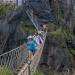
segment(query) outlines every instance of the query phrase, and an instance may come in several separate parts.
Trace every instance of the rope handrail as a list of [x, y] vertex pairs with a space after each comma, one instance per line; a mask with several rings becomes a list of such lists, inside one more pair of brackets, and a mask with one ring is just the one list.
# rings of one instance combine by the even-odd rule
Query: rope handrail
[[[30, 10], [26, 10], [26, 12], [28, 16], [34, 25], [37, 30], [38, 30], [38, 27], [36, 25], [38, 24], [33, 20], [36, 20], [34, 17], [33, 13], [29, 14], [30, 12]], [[32, 11], [33, 11], [33, 10], [32, 9]]]
[[7, 54], [12, 52], [20, 48], [24, 45], [26, 45], [24, 44], [22, 45], [21, 45], [18, 47], [9, 51], [4, 53], [0, 55], [0, 57]]
[[[19, 66], [24, 62], [27, 62], [28, 58], [27, 60], [27, 54], [26, 56], [27, 52], [25, 49], [26, 45], [24, 44], [19, 47], [12, 50], [1, 55], [0, 56], [0, 67], [10, 68], [10, 70], [14, 73]], [[1, 72], [1, 71], [0, 70], [0, 72]]]
[[[17, 73], [19, 74], [17, 75], [22, 75], [20, 74], [24, 71], [23, 70], [26, 72], [28, 72], [32, 74], [33, 74], [34, 70], [35, 71], [38, 64], [39, 63], [42, 52], [43, 49], [40, 49], [43, 48], [46, 36], [46, 35], [45, 33], [44, 41], [42, 45], [42, 47], [37, 51], [32, 59], [32, 62], [29, 60], [28, 60], [27, 51], [25, 49], [26, 45], [24, 44], [12, 50], [1, 55], [0, 56], [0, 66], [3, 67], [3, 66], [7, 68], [10, 68], [13, 73], [13, 75], [18, 68], [19, 70], [19, 67], [22, 67], [22, 69], [18, 71], [21, 71]], [[25, 64], [24, 65], [26, 66], [21, 66], [24, 62]], [[31, 62], [29, 65], [28, 61], [30, 61]], [[25, 75], [30, 75], [28, 74], [27, 74]], [[27, 67], [26, 65], [27, 63]], [[29, 66], [30, 66], [30, 67], [29, 68]], [[30, 68], [30, 71], [29, 70]]]

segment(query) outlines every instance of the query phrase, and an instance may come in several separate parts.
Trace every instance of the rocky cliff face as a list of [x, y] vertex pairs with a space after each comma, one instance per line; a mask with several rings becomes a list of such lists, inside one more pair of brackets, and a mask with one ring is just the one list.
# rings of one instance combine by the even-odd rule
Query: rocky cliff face
[[69, 69], [71, 69], [72, 66], [71, 63], [72, 65], [70, 53], [67, 47], [63, 34], [58, 35], [50, 34], [50, 32], [52, 32], [54, 30], [55, 26], [54, 27], [50, 26], [49, 30], [51, 31], [49, 32], [48, 33], [46, 41], [44, 48], [43, 53], [41, 60], [41, 66], [44, 66], [49, 68], [49, 70], [52, 69], [57, 71], [61, 71]]
[[[45, 75], [50, 75], [49, 72], [53, 70], [60, 71], [65, 71], [69, 69], [71, 72], [73, 67], [74, 69], [74, 65], [72, 61], [73, 61], [73, 55], [71, 53], [69, 48], [68, 47], [67, 43], [66, 43], [69, 38], [69, 42], [70, 41], [75, 40], [75, 36], [74, 39], [70, 38], [70, 37], [69, 35], [68, 38], [65, 38], [65, 34], [64, 36], [63, 33], [68, 28], [72, 35], [73, 33], [73, 29], [75, 29], [74, 22], [75, 19], [74, 14], [72, 14], [74, 11], [74, 7], [75, 3], [74, 5], [74, 0], [50, 0], [51, 10], [52, 8], [52, 14], [54, 18], [54, 21], [56, 22], [52, 22], [56, 24], [55, 25], [51, 24], [53, 25], [49, 24], [48, 26], [49, 30], [46, 41], [44, 48], [44, 49], [41, 60], [41, 69]], [[74, 45], [71, 43], [69, 43], [69, 44], [72, 49], [71, 45], [72, 46]], [[56, 31], [52, 34], [49, 33], [51, 32], [53, 32], [51, 31]], [[59, 28], [60, 28], [62, 29], [60, 30], [55, 30]], [[65, 32], [69, 34], [68, 35], [70, 34], [70, 32]], [[61, 21], [61, 17], [63, 21], [62, 23]], [[62, 31], [60, 32], [57, 31], [59, 31]], [[64, 28], [65, 26], [65, 30]], [[58, 34], [61, 34], [59, 35], [58, 35]], [[74, 50], [75, 52], [75, 49]]]

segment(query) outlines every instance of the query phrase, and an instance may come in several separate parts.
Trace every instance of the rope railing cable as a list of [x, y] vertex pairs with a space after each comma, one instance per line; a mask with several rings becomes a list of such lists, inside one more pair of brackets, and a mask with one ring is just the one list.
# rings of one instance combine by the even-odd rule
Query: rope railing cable
[[37, 30], [38, 30], [38, 28], [36, 24], [33, 19], [34, 19], [34, 18], [33, 14], [31, 13], [32, 15], [28, 14], [30, 13], [30, 11], [26, 10], [26, 12], [28, 16]]

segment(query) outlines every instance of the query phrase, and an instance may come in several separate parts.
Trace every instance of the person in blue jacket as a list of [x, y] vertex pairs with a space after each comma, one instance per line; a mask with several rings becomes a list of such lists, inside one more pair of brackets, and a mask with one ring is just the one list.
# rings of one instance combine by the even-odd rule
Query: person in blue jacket
[[31, 58], [33, 56], [37, 49], [36, 46], [36, 42], [34, 41], [33, 36], [28, 36], [28, 40], [27, 45], [28, 56]]

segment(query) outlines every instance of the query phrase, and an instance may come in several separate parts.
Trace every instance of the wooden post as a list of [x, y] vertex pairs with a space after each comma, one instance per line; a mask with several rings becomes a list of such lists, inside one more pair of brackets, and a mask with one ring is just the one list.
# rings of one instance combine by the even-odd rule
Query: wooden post
[[31, 61], [28, 61], [28, 71], [29, 75], [31, 75], [30, 67]]

